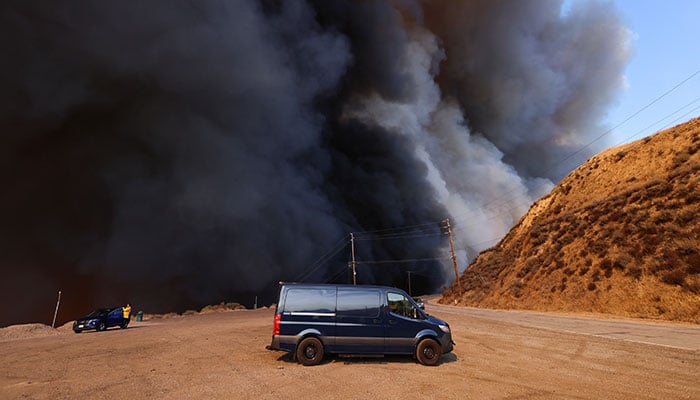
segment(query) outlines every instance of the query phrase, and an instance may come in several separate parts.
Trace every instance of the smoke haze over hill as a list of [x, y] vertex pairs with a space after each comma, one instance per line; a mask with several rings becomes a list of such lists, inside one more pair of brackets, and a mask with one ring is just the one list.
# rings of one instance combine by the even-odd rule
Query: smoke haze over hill
[[[561, 16], [561, 1], [477, 2], [351, 1], [189, 1], [124, 4], [107, 2], [7, 1], [0, 5], [0, 42], [5, 53], [0, 64], [0, 178], [4, 184], [0, 202], [0, 264], [6, 273], [0, 289], [22, 304], [3, 313], [1, 324], [50, 318], [55, 291], [63, 289], [67, 319], [92, 306], [128, 301], [161, 312], [230, 299], [248, 303], [256, 293], [271, 300], [277, 281], [295, 279], [348, 233], [419, 224], [452, 217], [457, 233], [460, 266], [505, 233], [533, 202], [567, 172], [543, 169], [600, 133], [598, 122], [623, 82], [622, 71], [629, 56], [628, 33], [608, 3], [582, 2]], [[439, 258], [445, 255], [445, 238], [427, 236], [412, 240], [367, 240], [358, 247], [358, 258], [366, 260]], [[361, 266], [360, 282], [403, 285], [407, 269], [417, 273], [417, 290], [433, 290], [450, 279], [439, 261], [391, 266]], [[349, 251], [340, 251], [307, 277], [322, 282], [343, 271]]]

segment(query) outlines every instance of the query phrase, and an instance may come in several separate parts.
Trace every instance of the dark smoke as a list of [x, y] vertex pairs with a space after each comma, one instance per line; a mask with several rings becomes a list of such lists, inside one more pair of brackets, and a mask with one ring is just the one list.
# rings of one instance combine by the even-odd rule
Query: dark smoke
[[[261, 303], [273, 302], [277, 280], [348, 281], [348, 233], [435, 222], [422, 228], [416, 239], [357, 241], [357, 258], [367, 260], [441, 258], [448, 252], [437, 221], [452, 217], [461, 265], [508, 230], [534, 200], [566, 172], [542, 168], [598, 134], [598, 123], [622, 82], [621, 72], [628, 57], [627, 34], [608, 5], [586, 2], [562, 17], [560, 1], [479, 2], [347, 1], [249, 1], [110, 2], [16, 1], [0, 4], [0, 180], [0, 264], [5, 272], [0, 289], [7, 299], [0, 315], [0, 325], [31, 321], [50, 322], [57, 290], [63, 291], [62, 322], [94, 307], [131, 302], [135, 308], [154, 312], [179, 311], [225, 300], [251, 304], [257, 294]], [[413, 291], [431, 292], [450, 279], [451, 263], [436, 261], [378, 265], [362, 264], [357, 268], [360, 282], [406, 286], [406, 270], [414, 273]], [[322, 254], [339, 250], [311, 269]]]

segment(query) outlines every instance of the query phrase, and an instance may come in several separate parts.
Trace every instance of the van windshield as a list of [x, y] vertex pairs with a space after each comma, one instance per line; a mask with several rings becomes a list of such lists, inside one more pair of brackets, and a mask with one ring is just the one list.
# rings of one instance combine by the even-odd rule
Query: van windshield
[[387, 297], [390, 312], [394, 314], [409, 318], [415, 319], [419, 319], [422, 315], [416, 308], [410, 300], [403, 295], [398, 293], [388, 292]]

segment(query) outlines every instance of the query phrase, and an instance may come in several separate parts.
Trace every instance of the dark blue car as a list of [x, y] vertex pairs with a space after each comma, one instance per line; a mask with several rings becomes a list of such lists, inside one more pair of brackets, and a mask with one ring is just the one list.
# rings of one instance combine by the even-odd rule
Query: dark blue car
[[452, 352], [453, 344], [449, 324], [427, 314], [402, 290], [390, 287], [373, 286], [288, 284], [282, 284], [274, 318], [272, 342], [269, 348], [291, 352], [302, 365], [320, 364], [325, 353], [344, 354], [399, 354], [414, 355], [423, 365], [437, 365], [442, 354]]
[[123, 317], [123, 311], [122, 307], [114, 307], [110, 308], [100, 308], [83, 317], [76, 320], [73, 325], [73, 329], [75, 333], [79, 333], [85, 330], [90, 330], [103, 331], [110, 327], [118, 326], [123, 329], [128, 326], [129, 320], [124, 318]]

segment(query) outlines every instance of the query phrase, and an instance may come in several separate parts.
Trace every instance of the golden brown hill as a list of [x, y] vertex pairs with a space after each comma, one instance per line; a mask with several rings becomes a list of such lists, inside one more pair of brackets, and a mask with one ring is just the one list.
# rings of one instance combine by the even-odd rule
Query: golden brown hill
[[441, 302], [481, 307], [551, 311], [606, 313], [621, 316], [649, 318], [700, 323], [700, 151], [700, 117], [632, 143], [609, 149], [593, 157], [567, 176], [552, 191], [537, 202], [499, 244], [481, 253], [459, 278], [464, 292], [461, 296], [455, 283], [444, 291]]

